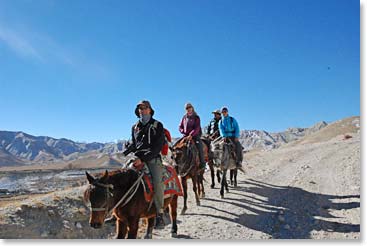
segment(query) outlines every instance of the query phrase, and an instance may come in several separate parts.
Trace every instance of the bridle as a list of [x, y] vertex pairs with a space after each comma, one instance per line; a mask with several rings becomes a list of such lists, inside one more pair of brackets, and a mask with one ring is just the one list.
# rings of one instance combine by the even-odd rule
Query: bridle
[[112, 211], [119, 206], [124, 207], [133, 197], [136, 193], [138, 189], [140, 181], [142, 184], [144, 180], [142, 180], [144, 173], [142, 172], [141, 174], [131, 187], [113, 208], [109, 209], [108, 208], [109, 199], [113, 197], [113, 188], [114, 188], [112, 184], [105, 184], [97, 182], [94, 182], [92, 185], [99, 187], [105, 188], [106, 189], [105, 194], [105, 202], [102, 204], [106, 206], [104, 207], [92, 207], [89, 209], [93, 212], [96, 212], [105, 211], [105, 216], [107, 216]]
[[97, 182], [94, 182], [94, 183], [90, 185], [93, 186], [91, 185], [98, 187], [107, 189], [105, 191], [105, 202], [102, 204], [106, 206], [104, 207], [92, 207], [92, 205], [90, 209], [92, 212], [96, 212], [105, 211], [105, 215], [107, 215], [109, 212], [108, 207], [108, 203], [110, 198], [113, 197], [113, 188], [114, 188], [112, 184], [105, 184]]

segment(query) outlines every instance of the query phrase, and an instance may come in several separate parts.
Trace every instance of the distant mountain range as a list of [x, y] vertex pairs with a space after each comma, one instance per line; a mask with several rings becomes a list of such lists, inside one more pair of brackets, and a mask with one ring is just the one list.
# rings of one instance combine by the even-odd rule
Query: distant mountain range
[[265, 150], [277, 148], [281, 145], [297, 140], [306, 136], [314, 133], [320, 130], [328, 125], [326, 122], [322, 121], [309, 128], [289, 128], [285, 131], [277, 133], [270, 133], [266, 131], [258, 130], [242, 130], [240, 133], [240, 141], [246, 152], [253, 149], [265, 149]]
[[0, 131], [0, 166], [6, 166], [24, 164], [42, 163], [60, 161], [69, 161], [74, 159], [78, 159], [80, 154], [88, 153], [90, 152], [102, 154], [111, 154], [122, 150], [125, 141], [120, 141], [117, 143], [99, 143], [95, 142], [91, 143], [79, 143], [64, 138], [58, 139], [46, 136], [33, 136], [22, 132]]
[[[85, 167], [86, 163], [90, 166], [99, 166], [120, 165], [121, 160], [116, 153], [122, 151], [124, 147], [125, 139], [115, 143], [79, 143], [64, 138], [58, 139], [45, 136], [33, 136], [22, 132], [0, 131], [0, 167], [7, 166], [18, 166], [23, 165], [61, 163], [63, 166], [76, 167]], [[328, 126], [326, 122], [322, 121], [309, 128], [289, 128], [283, 132], [275, 133], [259, 130], [242, 130], [240, 133], [240, 141], [246, 151], [257, 149], [266, 150], [277, 148], [287, 143], [294, 142], [319, 131]]]

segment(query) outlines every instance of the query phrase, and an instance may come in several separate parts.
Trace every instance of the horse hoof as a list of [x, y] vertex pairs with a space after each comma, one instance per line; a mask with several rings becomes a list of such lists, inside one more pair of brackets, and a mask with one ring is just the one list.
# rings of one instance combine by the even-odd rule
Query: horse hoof
[[171, 235], [172, 238], [177, 238], [177, 233], [176, 232], [172, 232]]
[[224, 199], [224, 195], [221, 195], [221, 199]]
[[205, 198], [205, 194], [204, 192], [201, 196], [201, 198]]
[[211, 185], [211, 188], [214, 189], [215, 185]]
[[146, 234], [144, 237], [144, 239], [152, 239], [152, 234]]
[[182, 209], [181, 211], [181, 215], [185, 215], [186, 209]]
[[200, 206], [201, 205], [200, 201], [198, 201], [196, 202], [197, 206]]
[[230, 190], [226, 189], [226, 193], [229, 193], [229, 191]]

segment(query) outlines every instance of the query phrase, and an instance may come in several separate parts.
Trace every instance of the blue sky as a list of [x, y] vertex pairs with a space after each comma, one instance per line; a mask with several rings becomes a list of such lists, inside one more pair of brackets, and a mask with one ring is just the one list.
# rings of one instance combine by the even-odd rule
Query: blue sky
[[282, 131], [289, 127], [308, 127], [321, 120], [332, 121], [360, 114], [360, 2], [355, 0], [262, 0], [254, 0], [118, 1], [93, 1], [89, 0], [63, 1], [0, 0], [0, 130], [23, 131], [33, 135], [45, 135], [59, 138], [63, 137], [78, 141], [93, 141], [106, 142], [129, 137], [131, 125], [137, 120], [134, 114], [135, 104], [142, 99], [150, 100], [158, 118], [175, 136], [179, 136], [178, 125], [184, 112], [184, 104], [191, 101], [202, 120], [202, 125], [207, 125], [212, 116], [211, 111], [224, 105], [228, 106], [230, 114], [238, 120], [241, 129], [255, 129], [273, 132]]

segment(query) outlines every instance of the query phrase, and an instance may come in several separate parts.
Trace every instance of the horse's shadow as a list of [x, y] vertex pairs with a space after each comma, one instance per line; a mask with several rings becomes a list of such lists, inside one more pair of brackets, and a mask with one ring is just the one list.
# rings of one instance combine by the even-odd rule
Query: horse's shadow
[[[251, 179], [242, 183], [247, 187], [239, 187], [234, 191], [230, 192], [241, 198], [231, 198], [227, 196], [225, 199], [221, 199], [205, 198], [209, 201], [223, 202], [243, 208], [245, 210], [243, 214], [238, 214], [211, 206], [201, 205], [205, 207], [224, 213], [230, 214], [234, 220], [227, 217], [208, 213], [204, 215], [224, 220], [234, 222], [246, 227], [269, 234], [272, 238], [287, 239], [304, 239], [311, 238], [311, 231], [321, 231], [345, 233], [356, 232], [360, 232], [360, 224], [353, 224], [334, 222], [338, 217], [332, 215], [331, 210], [347, 210], [360, 207], [359, 195], [338, 196], [332, 195], [313, 193], [297, 187], [281, 186], [273, 185]], [[350, 202], [343, 202], [343, 199], [354, 199]]]

